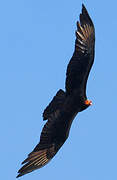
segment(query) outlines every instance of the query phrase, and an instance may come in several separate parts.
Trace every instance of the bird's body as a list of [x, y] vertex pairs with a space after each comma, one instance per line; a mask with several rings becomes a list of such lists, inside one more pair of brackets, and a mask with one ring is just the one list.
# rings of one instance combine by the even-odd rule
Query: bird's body
[[40, 141], [34, 149], [28, 156], [28, 158], [24, 160], [22, 164], [26, 164], [18, 171], [20, 175], [16, 176], [19, 177], [34, 170], [42, 167], [48, 163], [58, 151], [64, 143], [68, 137], [70, 128], [73, 120], [78, 113], [84, 110], [91, 105], [91, 101], [87, 100], [86, 93], [86, 87], [88, 76], [94, 60], [95, 33], [93, 23], [86, 9], [83, 4], [82, 8], [82, 12], [80, 15], [80, 24], [78, 21], [77, 24], [76, 38], [75, 45], [75, 49], [72, 57], [69, 63], [67, 68], [65, 88], [65, 92], [60, 89], [54, 97], [50, 103], [44, 111], [43, 116], [43, 120], [48, 120], [44, 126], [40, 137]]

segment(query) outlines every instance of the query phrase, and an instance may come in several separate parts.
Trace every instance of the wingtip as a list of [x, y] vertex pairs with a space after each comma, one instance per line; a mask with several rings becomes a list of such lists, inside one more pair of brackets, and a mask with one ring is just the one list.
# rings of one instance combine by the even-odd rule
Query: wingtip
[[80, 22], [82, 26], [84, 23], [87, 23], [94, 27], [92, 20], [89, 14], [87, 9], [86, 8], [84, 4], [82, 4], [82, 11], [80, 15]]
[[84, 4], [82, 4], [82, 14], [85, 13], [89, 14], [88, 13], [88, 12]]
[[82, 4], [82, 8], [85, 8], [85, 6], [83, 2]]
[[85, 9], [86, 12], [87, 10], [84, 4], [82, 2], [82, 13]]
[[23, 168], [23, 166], [20, 170], [19, 168], [18, 175], [15, 177], [18, 178], [27, 174], [31, 172], [32, 171], [27, 172], [29, 171], [24, 171]]
[[17, 175], [16, 178], [19, 178], [21, 176]]
[[15, 177], [18, 178], [22, 176], [22, 174], [19, 174]]
[[21, 173], [19, 169], [18, 173], [19, 174], [15, 177], [18, 178], [24, 175], [24, 174]]

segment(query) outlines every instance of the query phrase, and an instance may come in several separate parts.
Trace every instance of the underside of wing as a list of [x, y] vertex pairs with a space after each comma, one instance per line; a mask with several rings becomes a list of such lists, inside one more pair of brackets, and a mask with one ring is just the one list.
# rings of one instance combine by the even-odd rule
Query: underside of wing
[[76, 38], [75, 45], [75, 50], [73, 55], [69, 63], [67, 68], [66, 79], [66, 88], [67, 94], [68, 94], [72, 93], [75, 89], [79, 90], [79, 92], [83, 91], [83, 93], [85, 93], [87, 80], [88, 76], [94, 60], [94, 55], [95, 37], [95, 32], [93, 23], [86, 9], [83, 4], [82, 8], [82, 12], [80, 15], [80, 22], [77, 22]]
[[46, 165], [56, 153], [54, 149], [54, 146], [51, 147], [47, 149], [40, 150], [35, 152], [30, 153], [28, 156], [28, 158], [23, 161], [22, 164], [26, 164], [17, 172], [19, 173], [17, 177], [17, 178], [22, 176], [33, 171], [34, 170], [38, 169]]
[[92, 48], [94, 48], [95, 34], [94, 26], [92, 21], [84, 5], [82, 7], [82, 13], [80, 15], [80, 22], [77, 22], [76, 38], [75, 49], [77, 52], [81, 53], [82, 56], [86, 55], [84, 54], [89, 54], [93, 53], [94, 49]]
[[40, 168], [47, 164], [54, 156], [58, 151], [68, 137], [69, 131], [71, 124], [71, 120], [72, 116], [68, 115], [71, 113], [65, 113], [60, 107], [57, 111], [53, 112], [52, 112], [43, 128], [42, 133], [41, 131], [40, 141], [34, 149], [28, 156], [28, 158], [24, 160], [22, 164], [26, 164], [18, 171], [19, 175], [16, 177], [19, 177], [25, 174], [32, 172], [32, 171]]
[[[56, 120], [55, 120], [54, 124], [52, 119], [49, 119], [45, 125], [44, 126], [41, 134], [40, 141], [34, 149], [28, 156], [28, 158], [23, 161], [22, 164], [26, 164], [17, 172], [19, 173], [17, 177], [17, 178], [33, 171], [34, 170], [38, 169], [46, 165], [53, 157], [57, 152], [60, 147], [59, 142], [56, 145], [55, 139], [57, 135], [57, 133], [54, 128], [54, 127], [58, 125], [56, 125]], [[59, 124], [58, 127], [56, 128], [59, 128]], [[58, 135], [59, 137], [59, 134]]]

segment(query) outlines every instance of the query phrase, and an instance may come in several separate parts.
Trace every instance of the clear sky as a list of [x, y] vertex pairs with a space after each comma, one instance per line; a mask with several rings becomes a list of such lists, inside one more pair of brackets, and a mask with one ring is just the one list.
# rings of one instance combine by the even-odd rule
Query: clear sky
[[26, 180], [32, 180], [36, 179], [43, 180], [62, 180], [66, 179], [69, 180], [73, 179], [84, 180], [117, 180], [117, 98], [116, 94], [117, 90], [117, 17], [117, 0], [105, 1], [107, 0], [100, 1], [88, 0], [82, 1], [74, 0], [70, 1], [66, 0], [61, 0], [57, 1], [53, 0], [46, 1], [32, 0], [5, 0], [0, 2], [0, 118], [1, 122], [0, 135], [0, 141], [1, 145], [0, 152], [0, 179], [7, 180], [15, 180], [18, 170], [21, 166], [21, 163], [33, 149], [39, 141], [40, 133], [45, 122], [42, 121], [42, 113], [44, 109], [48, 104], [59, 88], [64, 89], [66, 67], [73, 53], [74, 47], [76, 25], [81, 9], [82, 2], [84, 3], [95, 25], [96, 35], [96, 47], [95, 62], [89, 77], [87, 89], [87, 97], [93, 101], [93, 106], [78, 114], [73, 123], [68, 140], [54, 158], [48, 165], [20, 178]]

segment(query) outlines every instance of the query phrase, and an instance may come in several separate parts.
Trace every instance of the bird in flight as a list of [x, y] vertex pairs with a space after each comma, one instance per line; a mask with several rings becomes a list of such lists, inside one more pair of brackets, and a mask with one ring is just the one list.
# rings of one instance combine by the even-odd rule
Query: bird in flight
[[92, 103], [92, 101], [88, 100], [86, 94], [86, 87], [88, 76], [94, 61], [95, 41], [95, 31], [93, 23], [84, 5], [82, 5], [82, 11], [79, 17], [80, 20], [77, 24], [75, 47], [73, 55], [67, 67], [65, 87], [65, 92], [61, 89], [58, 91], [50, 103], [46, 108], [43, 113], [43, 120], [47, 120], [42, 130], [40, 137], [40, 141], [34, 149], [22, 163], [23, 167], [19, 170], [17, 178], [31, 172], [44, 166], [52, 159], [64, 143], [68, 137], [71, 125], [73, 120], [78, 113], [84, 110], [89, 107]]

